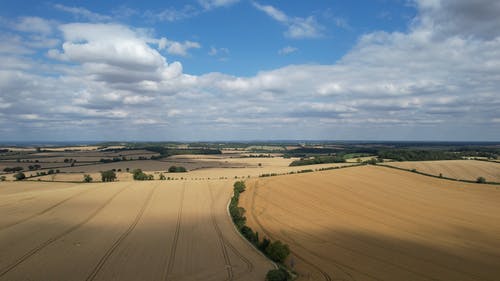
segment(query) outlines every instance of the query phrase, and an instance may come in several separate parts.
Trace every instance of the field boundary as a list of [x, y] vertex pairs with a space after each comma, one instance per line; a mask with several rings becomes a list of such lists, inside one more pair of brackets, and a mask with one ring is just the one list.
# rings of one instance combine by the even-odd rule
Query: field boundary
[[[271, 173], [261, 174], [256, 177], [257, 178], [261, 178], [278, 176], [282, 176], [298, 174], [304, 173], [317, 172], [340, 169], [355, 167], [364, 166], [369, 164], [365, 163], [361, 163], [357, 164], [358, 163], [355, 164], [339, 166], [334, 166], [321, 168], [311, 169], [305, 169], [293, 171], [282, 173]], [[297, 167], [303, 167], [301, 166], [294, 166]]]
[[243, 236], [241, 232], [237, 229], [237, 227], [234, 223], [231, 216], [229, 210], [229, 208], [231, 201], [232, 196], [228, 201], [226, 207], [226, 213], [231, 221], [231, 225], [233, 226], [233, 229], [252, 249], [271, 263], [275, 269], [278, 269], [279, 268], [277, 264], [268, 257], [258, 249], [257, 250], [256, 246], [251, 243], [248, 239]]
[[408, 169], [394, 166], [386, 164], [378, 164], [374, 166], [376, 166], [390, 168], [398, 170], [406, 171], [407, 172], [414, 173], [422, 175], [439, 179], [448, 180], [452, 181], [470, 183], [481, 184], [500, 185], [500, 182], [493, 182], [487, 181], [483, 183], [478, 183], [477, 181], [471, 180], [459, 179], [442, 176], [434, 175], [419, 171], [415, 169]]

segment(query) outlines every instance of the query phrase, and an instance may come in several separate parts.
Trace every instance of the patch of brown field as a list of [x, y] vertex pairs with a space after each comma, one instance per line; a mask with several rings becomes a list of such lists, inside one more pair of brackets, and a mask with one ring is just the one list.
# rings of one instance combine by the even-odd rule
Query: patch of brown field
[[22, 167], [25, 171], [29, 170], [29, 166], [38, 165], [39, 165], [43, 168], [47, 168], [47, 169], [64, 166], [68, 167], [72, 164], [68, 163], [28, 163], [12, 161], [0, 161], [0, 174], [2, 174], [4, 169], [7, 167], [13, 168], [14, 167]]
[[370, 160], [374, 158], [378, 158], [375, 156], [367, 156], [363, 157], [358, 157], [347, 159], [346, 158], [346, 162], [351, 163], [357, 163], [359, 158], [359, 162], [369, 161]]
[[344, 169], [304, 174], [247, 180], [247, 190], [240, 196], [240, 203], [246, 210], [247, 223], [262, 236], [268, 236], [288, 243], [293, 252], [287, 263], [293, 263], [300, 276], [298, 280], [396, 280], [497, 280], [500, 275], [500, 192], [498, 186], [452, 182], [398, 170], [372, 166], [363, 166]]
[[407, 162], [391, 162], [384, 164], [391, 166], [407, 169], [416, 169], [417, 171], [438, 176], [441, 174], [445, 177], [453, 178], [456, 179], [471, 180], [475, 181], [478, 177], [484, 177], [487, 181], [496, 182], [500, 182], [500, 165], [492, 162], [469, 160], [446, 160], [442, 161], [429, 161]]
[[[232, 181], [175, 182], [156, 181], [150, 182], [63, 185], [67, 188], [45, 190], [48, 185], [41, 183], [16, 183], [17, 187], [23, 186], [23, 192], [17, 193], [15, 197], [0, 196], [0, 276], [0, 280], [105, 280], [244, 280], [262, 280], [272, 265], [246, 243], [236, 232], [226, 212], [226, 204], [232, 192]], [[0, 192], [8, 187], [0, 185]]]
[[[131, 174], [126, 172], [127, 167], [130, 172], [134, 169], [141, 169], [149, 174], [154, 174], [155, 179], [159, 179], [159, 174], [162, 173], [167, 177], [171, 177], [177, 179], [199, 180], [204, 179], [219, 179], [224, 178], [229, 179], [255, 177], [264, 174], [276, 173], [283, 174], [300, 171], [306, 169], [317, 169], [348, 166], [356, 163], [336, 163], [289, 167], [290, 162], [296, 158], [286, 159], [281, 157], [267, 158], [214, 158], [210, 156], [201, 157], [196, 155], [183, 157], [179, 156], [158, 161], [158, 160], [123, 161], [119, 162], [60, 168], [61, 173], [57, 174], [31, 178], [27, 180], [33, 181], [37, 181], [38, 179], [52, 181], [83, 181], [83, 174], [90, 174], [94, 179], [94, 181], [100, 181], [100, 176], [99, 172], [113, 169], [122, 171], [117, 172], [118, 180], [123, 181], [133, 180]], [[173, 165], [186, 167], [189, 172], [185, 173], [167, 173], [168, 168]], [[25, 172], [26, 176], [35, 175], [39, 172], [48, 170], [39, 170], [37, 171]], [[13, 174], [7, 175], [9, 180], [13, 180]]]

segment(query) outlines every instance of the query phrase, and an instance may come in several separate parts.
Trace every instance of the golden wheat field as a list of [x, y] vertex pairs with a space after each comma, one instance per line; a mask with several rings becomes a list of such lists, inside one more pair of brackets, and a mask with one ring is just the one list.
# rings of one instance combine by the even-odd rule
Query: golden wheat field
[[438, 176], [442, 174], [443, 177], [466, 180], [475, 180], [479, 177], [484, 177], [487, 181], [494, 182], [500, 182], [500, 164], [493, 162], [470, 160], [443, 160], [441, 161], [428, 161], [406, 162], [392, 162], [385, 164], [388, 165], [411, 170], [412, 169], [416, 169], [417, 171]]
[[0, 182], [0, 280], [201, 280], [262, 280], [272, 264], [252, 248], [236, 232], [226, 212], [226, 206], [232, 190], [232, 181], [150, 181], [146, 182], [132, 182], [83, 184], [20, 182]]
[[247, 180], [247, 190], [241, 195], [240, 203], [247, 211], [247, 223], [262, 236], [282, 240], [290, 245], [292, 253], [286, 262], [300, 274], [298, 280], [382, 280], [386, 281], [417, 280], [459, 280], [494, 281], [500, 278], [500, 191], [499, 186], [454, 182], [383, 167], [362, 166], [343, 169], [304, 174]]

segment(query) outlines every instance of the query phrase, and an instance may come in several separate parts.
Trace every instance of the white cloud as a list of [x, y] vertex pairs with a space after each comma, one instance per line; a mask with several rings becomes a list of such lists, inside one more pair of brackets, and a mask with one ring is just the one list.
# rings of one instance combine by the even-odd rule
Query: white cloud
[[[116, 24], [72, 24], [60, 26], [63, 33], [59, 47], [51, 51], [51, 55], [72, 63], [58, 65], [53, 60], [49, 66], [40, 61], [22, 60], [30, 54], [8, 54], [12, 59], [0, 65], [0, 104], [3, 122], [0, 128], [2, 132], [9, 131], [10, 138], [67, 135], [70, 131], [75, 138], [82, 132], [95, 136], [113, 132], [111, 138], [162, 139], [180, 138], [218, 139], [239, 137], [243, 139], [270, 138], [356, 138], [389, 139], [404, 136], [410, 139], [467, 139], [498, 140], [500, 136], [500, 97], [497, 92], [500, 87], [500, 35], [484, 36], [481, 26], [464, 33], [427, 24], [422, 19], [440, 11], [437, 7], [430, 11], [420, 8], [418, 18], [407, 32], [375, 32], [363, 35], [354, 48], [335, 64], [323, 65], [292, 65], [243, 77], [219, 73], [196, 75], [184, 74], [180, 62], [167, 63], [167, 59], [150, 45], [157, 44], [167, 50], [170, 45], [160, 39], [148, 38], [144, 33], [130, 27]], [[35, 129], [30, 116], [50, 121], [50, 128]], [[115, 131], [117, 127], [141, 123], [132, 130]], [[476, 25], [491, 24], [477, 18]], [[213, 55], [218, 55], [221, 49], [214, 47]], [[446, 13], [457, 8], [447, 6]]]
[[75, 16], [76, 18], [81, 19], [86, 19], [92, 21], [110, 21], [112, 18], [109, 16], [93, 12], [85, 8], [81, 7], [71, 6], [67, 6], [60, 4], [55, 4], [54, 7], [55, 8], [61, 11], [63, 11], [71, 14]]
[[62, 45], [62, 50], [53, 49], [48, 52], [49, 57], [66, 61], [77, 62], [82, 65], [82, 71], [90, 78], [100, 81], [106, 81], [115, 83], [138, 82], [147, 80], [152, 81], [159, 81], [166, 78], [171, 78], [181, 74], [182, 68], [179, 63], [167, 64], [166, 59], [157, 51], [149, 46], [147, 42], [156, 40], [141, 37], [141, 33], [136, 32], [125, 26], [116, 24], [102, 24], [74, 23], [60, 26], [65, 41]]
[[290, 19], [289, 18], [285, 13], [270, 5], [262, 5], [256, 2], [253, 2], [254, 7], [262, 11], [275, 20], [280, 22], [286, 24], [288, 23]]
[[285, 46], [287, 47], [284, 47], [278, 51], [278, 54], [282, 55], [286, 55], [296, 52], [298, 49], [295, 47], [289, 46]]
[[275, 20], [287, 26], [288, 30], [284, 33], [286, 37], [297, 39], [310, 38], [314, 38], [321, 37], [324, 27], [318, 23], [315, 17], [311, 16], [306, 18], [294, 17], [290, 17], [280, 10], [270, 5], [262, 5], [256, 2], [253, 2], [253, 6], [259, 10], [262, 11]]
[[434, 36], [446, 36], [451, 34], [465, 36], [470, 36], [478, 38], [491, 39], [500, 35], [500, 2], [493, 0], [478, 0], [474, 1], [466, 0], [441, 0], [437, 1], [431, 0], [414, 0], [420, 12], [414, 23], [416, 28], [432, 29]]
[[26, 46], [24, 41], [22, 37], [18, 35], [6, 34], [0, 34], [0, 54], [14, 54], [12, 55], [19, 54], [28, 54], [33, 53], [33, 49], [32, 51], [28, 46]]
[[216, 57], [220, 60], [223, 61], [227, 60], [230, 52], [228, 48], [217, 48], [213, 46], [211, 46], [209, 51], [208, 54], [209, 56]]
[[319, 25], [314, 17], [311, 16], [306, 18], [294, 18], [289, 24], [289, 29], [285, 32], [285, 36], [291, 38], [295, 38], [299, 39], [304, 38], [317, 38], [322, 36], [322, 32], [323, 26]]
[[171, 8], [167, 8], [159, 12], [149, 11], [145, 12], [145, 16], [148, 18], [159, 21], [164, 21], [173, 22], [182, 20], [190, 18], [198, 15], [202, 12], [199, 9], [191, 5], [186, 5], [181, 9]]
[[209, 10], [215, 8], [224, 7], [232, 5], [240, 1], [238, 0], [198, 0], [198, 2], [204, 9]]
[[236, 3], [240, 0], [198, 0], [199, 6], [189, 4], [185, 5], [181, 8], [170, 7], [163, 10], [159, 12], [150, 10], [145, 12], [144, 16], [152, 20], [159, 21], [164, 21], [173, 22], [188, 19], [199, 15], [208, 12], [217, 8], [227, 7]]
[[191, 49], [197, 49], [201, 48], [201, 45], [197, 42], [189, 41], [179, 42], [170, 40], [164, 37], [159, 40], [158, 45], [159, 50], [161, 50], [166, 49], [169, 54], [183, 56], [187, 56], [188, 54], [188, 50]]
[[4, 109], [8, 108], [12, 106], [12, 103], [9, 103], [5, 102], [3, 98], [1, 96], [0, 98], [0, 109]]
[[22, 17], [18, 19], [18, 21], [14, 23], [14, 28], [19, 31], [26, 32], [35, 33], [48, 34], [52, 33], [54, 26], [54, 22], [42, 18], [36, 17]]

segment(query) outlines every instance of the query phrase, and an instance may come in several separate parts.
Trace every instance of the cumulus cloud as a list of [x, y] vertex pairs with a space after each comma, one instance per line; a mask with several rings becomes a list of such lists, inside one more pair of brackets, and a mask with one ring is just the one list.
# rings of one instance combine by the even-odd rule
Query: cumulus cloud
[[82, 66], [81, 70], [95, 80], [114, 82], [123, 82], [158, 81], [182, 74], [182, 68], [179, 63], [168, 64], [163, 56], [156, 50], [151, 47], [146, 43], [152, 39], [141, 38], [141, 34], [125, 26], [116, 24], [105, 24], [73, 23], [60, 26], [65, 41], [62, 45], [62, 50], [53, 49], [48, 52], [49, 57], [61, 60], [80, 63]]
[[[425, 6], [437, 1], [422, 0], [416, 3], [419, 14], [406, 32], [373, 32], [361, 36], [355, 46], [338, 63], [327, 65], [292, 65], [243, 77], [220, 73], [193, 75], [185, 74], [179, 62], [170, 63], [155, 47], [167, 49], [169, 45], [160, 39], [149, 38], [131, 27], [115, 24], [67, 24], [59, 26], [63, 36], [59, 45], [48, 54], [57, 59], [48, 67], [39, 62], [20, 60], [28, 54], [11, 54], [15, 59], [10, 64], [28, 65], [28, 67], [0, 66], [0, 128], [2, 132], [8, 131], [11, 139], [33, 133], [33, 137], [66, 135], [75, 128], [92, 136], [100, 135], [116, 139], [144, 138], [155, 139], [251, 139], [294, 138], [425, 139], [498, 140], [500, 129], [500, 97], [497, 92], [500, 87], [500, 36], [482, 30], [492, 23], [466, 16], [475, 25], [474, 30], [457, 30], [434, 24], [442, 15], [461, 8], [449, 5], [462, 5], [461, 1], [451, 2], [443, 0], [439, 6]], [[426, 22], [425, 18], [434, 18], [433, 25]], [[49, 75], [39, 69], [51, 69]], [[131, 129], [115, 131], [120, 126]], [[49, 121], [51, 128], [42, 128]], [[276, 13], [276, 19], [284, 16]]]
[[415, 1], [420, 12], [418, 17], [415, 20], [416, 28], [432, 29], [435, 36], [447, 36], [451, 34], [487, 39], [492, 39], [500, 35], [500, 2], [493, 0], [479, 0], [475, 1], [461, 0], [442, 0], [438, 1], [422, 0]]
[[161, 50], [166, 49], [169, 54], [183, 56], [187, 56], [188, 54], [188, 50], [191, 49], [197, 49], [201, 48], [201, 45], [197, 42], [189, 41], [179, 42], [170, 40], [164, 37], [159, 40], [158, 45], [159, 50]]
[[290, 17], [280, 10], [270, 5], [263, 5], [253, 1], [253, 6], [257, 9], [263, 12], [275, 20], [286, 26], [287, 26], [288, 30], [284, 33], [286, 37], [297, 39], [310, 38], [316, 38], [322, 36], [322, 32], [324, 27], [318, 23], [315, 17], [311, 16], [306, 18], [296, 17]]

